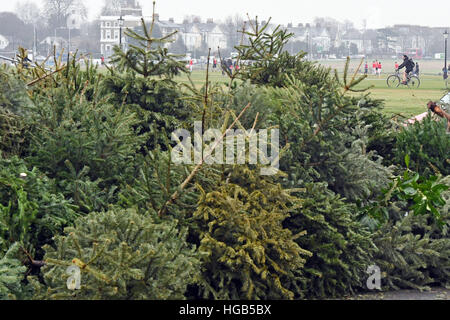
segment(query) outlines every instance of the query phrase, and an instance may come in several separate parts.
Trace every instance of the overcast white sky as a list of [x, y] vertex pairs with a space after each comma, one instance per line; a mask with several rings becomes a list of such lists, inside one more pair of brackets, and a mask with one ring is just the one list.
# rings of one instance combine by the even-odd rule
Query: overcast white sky
[[[353, 21], [357, 27], [362, 28], [364, 18], [367, 20], [367, 28], [377, 28], [395, 24], [416, 24], [435, 27], [445, 27], [450, 26], [450, 0], [336, 0], [160, 0], [156, 0], [157, 11], [164, 20], [173, 17], [177, 21], [181, 21], [185, 15], [199, 15], [204, 18], [222, 19], [229, 15], [240, 14], [244, 17], [248, 12], [252, 18], [257, 14], [262, 20], [272, 16], [272, 22], [285, 24], [289, 22], [296, 24], [300, 22], [306, 23], [312, 21], [316, 17], [332, 17], [341, 21], [347, 19]], [[104, 0], [82, 0], [89, 9], [89, 16], [92, 20], [98, 15]], [[24, 0], [0, 0], [0, 11], [13, 11], [17, 3]], [[139, 0], [143, 7], [145, 15], [150, 15], [152, 8], [152, 0]], [[45, 0], [29, 0], [41, 5]]]

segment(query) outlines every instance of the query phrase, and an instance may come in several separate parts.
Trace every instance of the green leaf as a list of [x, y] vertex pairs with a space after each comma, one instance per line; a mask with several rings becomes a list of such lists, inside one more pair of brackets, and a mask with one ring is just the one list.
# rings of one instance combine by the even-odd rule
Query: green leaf
[[411, 187], [406, 187], [408, 188], [404, 189], [404, 193], [407, 195], [412, 196], [416, 194], [417, 193], [417, 189], [416, 191], [415, 189]]
[[407, 168], [409, 169], [410, 161], [410, 156], [408, 153], [405, 157], [405, 163]]

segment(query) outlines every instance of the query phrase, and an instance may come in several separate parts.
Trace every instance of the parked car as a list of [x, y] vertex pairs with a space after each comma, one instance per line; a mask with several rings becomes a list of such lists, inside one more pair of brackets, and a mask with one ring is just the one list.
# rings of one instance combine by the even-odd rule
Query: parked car
[[446, 111], [450, 111], [450, 92], [449, 92], [441, 98], [440, 101], [443, 105], [442, 104], [443, 109], [446, 109]]

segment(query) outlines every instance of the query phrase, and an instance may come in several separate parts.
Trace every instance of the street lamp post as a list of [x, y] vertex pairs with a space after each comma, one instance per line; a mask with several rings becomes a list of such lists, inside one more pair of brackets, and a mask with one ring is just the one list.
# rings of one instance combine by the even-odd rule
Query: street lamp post
[[187, 27], [185, 21], [184, 23], [184, 40], [185, 52], [185, 56], [187, 56], [187, 49], [188, 51], [187, 44]]
[[33, 27], [33, 60], [36, 61], [36, 55], [37, 57], [36, 51], [37, 53], [36, 38], [36, 26], [34, 22]]
[[121, 14], [119, 19], [118, 19], [120, 31], [119, 38], [120, 49], [122, 49], [122, 28], [124, 24], [124, 20]]
[[68, 43], [68, 53], [70, 56], [71, 44], [71, 29], [72, 28], [68, 27], [68, 36], [69, 34]]
[[55, 46], [57, 34], [57, 29], [67, 29], [68, 31], [68, 54], [70, 54], [71, 46], [71, 28], [69, 27], [57, 27], [56, 29], [55, 27], [55, 32], [54, 41], [53, 45]]
[[445, 81], [448, 77], [447, 62], [447, 45], [448, 33], [447, 29], [444, 33], [445, 45], [444, 63], [444, 67], [443, 72], [444, 70], [444, 74], [443, 76]]

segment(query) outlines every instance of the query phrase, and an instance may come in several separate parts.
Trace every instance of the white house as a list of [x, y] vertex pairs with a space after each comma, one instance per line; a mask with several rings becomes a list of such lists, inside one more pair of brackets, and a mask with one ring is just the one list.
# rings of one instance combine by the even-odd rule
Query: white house
[[223, 48], [227, 47], [227, 38], [225, 34], [219, 26], [219, 25], [215, 24], [212, 19], [208, 19], [207, 23], [198, 24], [198, 27], [202, 36], [203, 41], [210, 47], [214, 53], [218, 47]]
[[120, 0], [120, 11], [122, 15], [138, 16], [139, 17], [143, 15], [142, 10], [142, 8], [137, 0]]
[[357, 46], [358, 52], [364, 52], [364, 41], [363, 34], [359, 31], [355, 29], [350, 29], [352, 30], [349, 30], [343, 35], [342, 40], [346, 45], [348, 48], [352, 44], [353, 44]]
[[67, 18], [67, 28], [74, 29], [81, 29], [82, 26], [85, 21], [83, 14], [77, 7], [74, 7], [70, 9], [70, 12]]
[[312, 27], [308, 25], [304, 27], [304, 26], [300, 24], [296, 27], [292, 27], [290, 24], [287, 29], [289, 33], [290, 32], [294, 34], [294, 35], [291, 41], [307, 42], [308, 46], [316, 45], [319, 51], [324, 52], [329, 51], [331, 44], [331, 37], [329, 33], [326, 28]]
[[52, 36], [51, 38], [50, 36], [45, 38], [40, 42], [40, 45], [46, 45], [48, 48], [48, 50], [50, 53], [54, 46], [55, 48], [55, 50], [58, 51], [67, 46], [68, 41], [65, 39], [61, 37], [56, 37]]
[[184, 42], [186, 47], [189, 51], [193, 51], [196, 49], [200, 48], [202, 44], [202, 35], [200, 30], [197, 24], [194, 24], [190, 23], [188, 24], [182, 24], [183, 29], [182, 34]]
[[8, 47], [9, 43], [9, 40], [5, 37], [1, 35], [0, 36], [0, 50], [2, 50]]
[[[112, 55], [114, 46], [122, 43], [123, 48], [126, 49], [128, 45], [127, 38], [124, 33], [127, 28], [133, 29], [134, 28], [141, 25], [141, 18], [143, 18], [147, 21], [151, 21], [151, 17], [143, 17], [142, 8], [137, 0], [120, 0], [120, 7], [115, 10], [117, 14], [109, 16], [100, 16], [100, 23], [101, 35], [100, 44], [101, 54], [106, 58]], [[120, 22], [119, 19], [123, 19]]]
[[319, 29], [321, 28], [317, 28], [312, 30], [312, 42], [317, 46], [319, 51], [324, 52], [330, 51], [329, 50], [331, 46], [331, 38], [328, 32], [325, 28]]
[[[167, 21], [165, 21], [159, 20], [159, 15], [155, 14], [155, 24], [158, 25], [163, 36], [166, 36], [176, 32], [172, 38], [167, 40], [177, 41], [178, 37], [183, 36], [182, 27], [180, 24], [175, 23], [174, 19], [172, 18], [171, 18]], [[167, 47], [171, 44], [166, 42], [165, 47]]]
[[[124, 34], [126, 28], [132, 29], [136, 27], [141, 25], [141, 16], [136, 16], [127, 15], [123, 16], [122, 15], [123, 23], [122, 29], [120, 26], [119, 19], [122, 17], [118, 16], [101, 16], [100, 19], [101, 37], [100, 42], [101, 50], [101, 54], [106, 58], [113, 54], [113, 47], [120, 44], [120, 40], [122, 40], [122, 45], [125, 50], [128, 45], [127, 40]], [[120, 33], [122, 30], [122, 39], [120, 39]], [[147, 17], [143, 19], [147, 20], [152, 18]]]
[[[202, 47], [204, 43], [215, 52], [218, 47], [223, 48], [227, 47], [227, 39], [226, 35], [218, 24], [214, 23], [212, 19], [208, 19], [206, 23], [201, 23], [200, 21], [176, 23], [172, 17], [168, 20], [160, 20], [158, 14], [155, 14], [155, 23], [159, 28], [163, 37], [176, 32], [174, 36], [171, 40], [176, 41], [180, 36], [183, 41], [188, 51], [194, 51]], [[101, 37], [100, 42], [101, 50], [101, 54], [106, 58], [112, 55], [114, 46], [119, 45], [120, 39], [120, 29], [119, 20], [122, 16], [123, 21], [122, 32], [122, 47], [126, 50], [128, 45], [126, 36], [124, 34], [126, 28], [132, 29], [141, 25], [141, 19], [143, 17], [147, 25], [152, 21], [152, 16], [144, 17], [138, 14], [142, 12], [134, 8], [122, 8], [121, 13], [133, 13], [120, 16], [100, 16]], [[171, 43], [166, 43], [167, 48]]]

